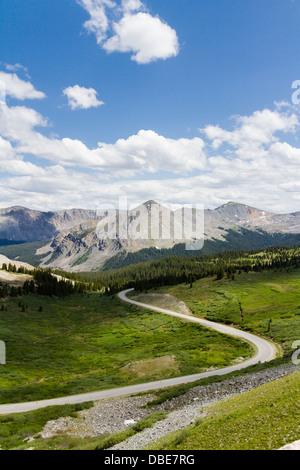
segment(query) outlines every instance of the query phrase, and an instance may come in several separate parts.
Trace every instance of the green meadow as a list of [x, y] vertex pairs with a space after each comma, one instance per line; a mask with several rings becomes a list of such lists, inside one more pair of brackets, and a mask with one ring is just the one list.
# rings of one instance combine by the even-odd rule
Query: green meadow
[[28, 449], [41, 450], [103, 450], [113, 446], [122, 441], [152, 426], [158, 421], [165, 419], [167, 415], [165, 412], [156, 412], [141, 420], [133, 426], [122, 431], [111, 434], [103, 434], [98, 436], [82, 438], [71, 433], [58, 432], [55, 436], [46, 438], [41, 436], [43, 429], [47, 422], [59, 419], [65, 417], [75, 418], [79, 421], [85, 419], [79, 416], [79, 411], [85, 410], [93, 407], [93, 402], [87, 402], [82, 404], [72, 405], [54, 406], [29, 412], [0, 416], [0, 445], [2, 450], [24, 450]]
[[226, 277], [217, 281], [215, 276], [202, 279], [195, 282], [191, 286], [183, 284], [175, 286], [160, 288], [156, 292], [172, 294], [185, 302], [195, 315], [209, 320], [227, 324], [233, 324], [239, 327], [270, 339], [279, 345], [285, 355], [289, 355], [292, 351], [291, 347], [293, 342], [300, 339], [300, 273], [299, 269], [290, 270], [284, 269], [268, 270], [260, 272], [236, 273], [234, 280]]
[[[0, 299], [0, 339], [6, 342], [8, 364], [0, 366], [0, 403], [13, 403], [51, 398], [111, 388], [194, 373], [213, 367], [219, 368], [250, 356], [253, 352], [248, 344], [188, 322], [123, 303], [117, 297], [92, 293], [88, 294], [75, 294], [65, 298], [45, 297], [30, 294], [23, 297]], [[293, 341], [300, 339], [300, 271], [295, 269], [278, 269], [259, 272], [243, 272], [218, 280], [213, 276], [190, 283], [164, 287], [149, 291], [145, 298], [176, 310], [176, 297], [185, 302], [194, 315], [222, 323], [230, 324], [273, 340], [285, 358], [278, 358], [268, 365], [259, 364], [249, 368], [249, 372], [290, 361]], [[299, 403], [298, 399], [300, 377], [297, 373], [235, 397], [216, 403], [205, 410], [206, 414], [192, 426], [168, 436], [154, 444], [151, 448], [168, 450], [203, 449], [274, 449], [299, 438]], [[165, 415], [155, 413], [135, 427], [120, 433], [85, 439], [61, 435], [48, 439], [36, 438], [33, 444], [25, 439], [40, 432], [48, 420], [66, 416], [77, 416], [78, 411], [90, 407], [92, 403], [80, 405], [53, 407], [31, 412], [0, 417], [0, 445], [5, 449], [33, 447], [37, 449], [105, 449], [154, 424], [157, 420], [164, 419]], [[193, 384], [155, 392], [157, 404], [186, 392]], [[175, 297], [157, 298], [154, 294], [170, 294]], [[133, 292], [133, 296], [138, 294], [142, 302], [144, 294]], [[211, 377], [208, 383], [223, 379]], [[246, 372], [239, 371], [231, 375], [235, 376]]]
[[[17, 449], [24, 449], [32, 447], [32, 443], [27, 440], [35, 436], [41, 432], [48, 421], [52, 420], [56, 420], [63, 417], [69, 417], [74, 418], [78, 417], [78, 412], [93, 407], [93, 402], [88, 402], [81, 404], [75, 405], [53, 406], [29, 412], [0, 416], [0, 445], [2, 450]], [[39, 444], [45, 449], [45, 445], [51, 449], [51, 445], [56, 448], [68, 447], [76, 444], [69, 436], [59, 436], [55, 439], [51, 439], [45, 440], [41, 438], [35, 439], [34, 447]]]
[[196, 325], [153, 312], [139, 309], [121, 302], [115, 297], [107, 297], [93, 292], [93, 294], [75, 294], [64, 299], [37, 296], [30, 294], [21, 298], [9, 298], [0, 301], [0, 336], [6, 344], [7, 364], [0, 366], [0, 403], [12, 403], [45, 399], [117, 387], [164, 378], [191, 374], [210, 367], [223, 367], [241, 357], [249, 357], [253, 351], [247, 344]]

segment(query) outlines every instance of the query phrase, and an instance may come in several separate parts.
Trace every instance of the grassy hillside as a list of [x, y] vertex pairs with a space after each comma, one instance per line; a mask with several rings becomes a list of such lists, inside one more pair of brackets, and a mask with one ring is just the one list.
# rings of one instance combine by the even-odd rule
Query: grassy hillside
[[[111, 388], [195, 373], [207, 368], [225, 366], [241, 357], [248, 357], [252, 352], [247, 344], [193, 324], [123, 303], [113, 296], [90, 293], [62, 298], [46, 297], [31, 294], [21, 297], [0, 299], [0, 339], [6, 342], [7, 364], [0, 367], [0, 404], [36, 400]], [[287, 358], [292, 352], [292, 342], [300, 339], [300, 270], [296, 264], [279, 262], [271, 269], [256, 271], [236, 270], [235, 274], [223, 272], [224, 277], [217, 280], [216, 275], [183, 284], [160, 287], [146, 294], [149, 302], [152, 293], [172, 295], [185, 302], [194, 315], [222, 323], [232, 324], [275, 341]], [[300, 412], [298, 400], [300, 377], [298, 373], [214, 405], [206, 410], [206, 415], [194, 425], [155, 444], [152, 448], [165, 450], [232, 449], [275, 449], [300, 438]], [[80, 407], [60, 408], [0, 418], [0, 432], [5, 448], [22, 447], [23, 438], [39, 431], [49, 417], [63, 416], [78, 411]], [[251, 259], [271, 260], [275, 253], [235, 254], [233, 262], [228, 254], [207, 261], [214, 263], [250, 263]], [[93, 448], [104, 445], [104, 436], [87, 442], [73, 441], [62, 436], [52, 443], [55, 448]], [[181, 393], [179, 389], [160, 392], [176, 396]], [[176, 270], [182, 261], [178, 258], [174, 263]], [[157, 392], [158, 402], [166, 399]], [[40, 442], [41, 448], [47, 448], [48, 443]], [[299, 249], [295, 249], [293, 256], [299, 256]], [[135, 291], [132, 295], [146, 295]], [[190, 264], [184, 264], [182, 269], [186, 269]]]
[[172, 434], [152, 445], [150, 449], [177, 450], [273, 450], [300, 439], [300, 408], [298, 398], [299, 394], [300, 372], [262, 386], [250, 391], [215, 404], [205, 409], [205, 415], [193, 425], [179, 432]]
[[42, 258], [46, 256], [45, 254], [41, 255], [36, 255], [36, 251], [44, 246], [49, 243], [50, 240], [45, 240], [41, 241], [28, 243], [15, 244], [6, 246], [0, 246], [0, 254], [5, 256], [12, 260], [16, 259], [33, 265], [38, 266]]
[[76, 273], [71, 274], [72, 279], [89, 283], [92, 289], [104, 288], [109, 295], [124, 289], [133, 287], [139, 291], [143, 291], [169, 285], [177, 285], [181, 283], [190, 283], [196, 280], [219, 274], [220, 280], [226, 272], [231, 279], [239, 271], [247, 273], [251, 271], [258, 272], [263, 270], [270, 271], [281, 269], [291, 270], [300, 269], [300, 247], [275, 247], [264, 250], [238, 250], [222, 252], [212, 255], [206, 255], [202, 254], [195, 257], [173, 256], [155, 261], [136, 264], [119, 269], [114, 269], [100, 272]]
[[25, 242], [18, 241], [14, 241], [6, 239], [0, 239], [0, 247], [5, 247], [9, 245], [10, 246], [16, 245], [24, 243]]
[[270, 271], [254, 272], [235, 274], [234, 280], [225, 277], [217, 281], [215, 276], [201, 279], [193, 283], [192, 288], [185, 284], [161, 288], [155, 291], [174, 295], [185, 302], [195, 315], [217, 322], [237, 325], [241, 328], [270, 338], [280, 344], [286, 354], [290, 354], [292, 342], [300, 338], [300, 270], [279, 269]]
[[224, 237], [225, 241], [215, 239], [211, 240], [206, 240], [202, 249], [197, 251], [188, 251], [185, 244], [178, 244], [169, 249], [163, 249], [149, 248], [130, 253], [124, 251], [117, 254], [105, 262], [101, 270], [118, 269], [134, 264], [163, 259], [170, 256], [191, 257], [202, 255], [206, 255], [219, 253], [231, 250], [260, 250], [272, 247], [282, 246], [287, 247], [300, 245], [300, 234], [289, 234], [277, 233], [271, 234], [262, 230], [252, 231], [241, 227], [238, 231], [230, 229]]
[[[169, 377], [191, 374], [212, 366], [222, 367], [234, 361], [241, 356], [248, 357], [252, 352], [248, 345], [237, 340], [205, 329], [200, 326], [124, 304], [116, 298], [95, 294], [75, 294], [64, 299], [45, 297], [30, 294], [21, 298], [22, 306], [19, 298], [8, 298], [0, 302], [0, 324], [1, 340], [5, 341], [7, 352], [7, 364], [0, 367], [0, 403], [29, 401], [117, 387]], [[1, 303], [5, 308], [2, 312]]]
[[[25, 449], [32, 446], [32, 444], [27, 442], [27, 439], [41, 432], [46, 424], [50, 420], [56, 420], [63, 417], [77, 417], [79, 411], [93, 407], [93, 402], [87, 402], [87, 403], [71, 405], [57, 406], [49, 407], [25, 413], [22, 413], [0, 416], [0, 445], [2, 450], [17, 449]], [[62, 440], [65, 442], [66, 436], [61, 440], [57, 439], [60, 445], [62, 444]]]
[[[21, 298], [7, 298], [0, 301], [0, 323], [1, 339], [7, 343], [7, 365], [0, 368], [0, 403], [40, 399], [116, 387], [129, 384], [194, 373], [206, 368], [226, 366], [241, 356], [245, 357], [251, 354], [248, 346], [238, 341], [204, 329], [194, 324], [187, 324], [176, 319], [123, 304], [117, 298], [93, 293], [73, 296], [59, 299], [54, 297], [42, 297], [30, 294]], [[269, 338], [279, 344], [287, 357], [292, 353], [292, 341], [300, 339], [300, 269], [282, 269], [237, 273], [233, 277], [216, 280], [216, 276], [206, 277], [190, 284], [183, 284], [160, 288], [154, 291], [174, 295], [185, 302], [194, 314], [217, 322], [231, 324]]]

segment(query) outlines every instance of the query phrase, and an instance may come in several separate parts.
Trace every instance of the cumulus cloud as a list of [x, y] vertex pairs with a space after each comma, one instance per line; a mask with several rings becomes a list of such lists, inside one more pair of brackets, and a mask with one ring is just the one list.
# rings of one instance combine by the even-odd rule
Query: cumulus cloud
[[23, 142], [30, 141], [30, 139], [34, 137], [34, 133], [33, 129], [36, 127], [47, 127], [47, 120], [38, 112], [30, 108], [23, 106], [10, 107], [3, 103], [0, 107], [0, 134], [4, 137], [14, 142]]
[[68, 104], [72, 110], [81, 109], [88, 109], [98, 107], [104, 104], [104, 102], [97, 99], [97, 92], [95, 89], [82, 87], [78, 85], [73, 86], [65, 88], [62, 93], [68, 98]]
[[42, 99], [46, 96], [43, 92], [37, 91], [31, 83], [27, 81], [22, 80], [14, 73], [7, 73], [0, 71], [0, 82], [1, 94], [15, 98], [19, 100], [32, 99]]
[[254, 112], [251, 116], [235, 116], [235, 128], [231, 131], [225, 130], [217, 126], [209, 125], [200, 130], [211, 142], [213, 148], [218, 149], [221, 145], [226, 144], [235, 149], [236, 154], [243, 158], [252, 158], [256, 155], [263, 155], [266, 146], [278, 140], [277, 132], [281, 132], [285, 133], [294, 132], [299, 124], [299, 119], [297, 115], [289, 110], [282, 112], [278, 110], [273, 111], [268, 109]]
[[49, 138], [34, 129], [35, 125], [40, 125], [44, 123], [41, 116], [32, 110], [25, 110], [21, 108], [1, 108], [0, 113], [0, 133], [16, 143], [16, 150], [23, 154], [30, 154], [58, 163], [68, 166], [75, 166], [96, 169], [109, 172], [131, 175], [146, 173], [156, 173], [160, 171], [165, 171], [175, 173], [186, 173], [205, 168], [205, 144], [203, 140], [197, 137], [192, 139], [169, 139], [150, 130], [142, 130], [127, 139], [120, 139], [113, 144], [101, 143], [95, 149], [90, 149], [79, 140], [66, 138], [60, 139]]
[[10, 142], [0, 137], [0, 161], [7, 160], [8, 160], [14, 157], [15, 153], [13, 148]]
[[154, 17], [147, 13], [140, 12], [136, 14], [126, 14], [119, 23], [114, 23], [113, 27], [115, 35], [110, 38], [103, 44], [103, 48], [108, 52], [133, 52], [131, 59], [140, 64], [144, 64], [161, 59], [165, 59], [177, 55], [179, 50], [177, 35], [175, 31], [168, 25], [162, 22], [158, 17]]
[[[119, 196], [128, 196], [131, 203], [140, 202], [147, 199], [156, 199], [160, 202], [177, 204], [194, 203], [203, 204], [211, 208], [234, 199], [263, 209], [283, 212], [299, 210], [300, 148], [287, 141], [289, 132], [293, 137], [300, 125], [299, 118], [294, 107], [286, 107], [256, 111], [249, 116], [236, 116], [232, 128], [210, 125], [201, 130], [201, 137], [187, 138], [169, 138], [151, 130], [141, 130], [125, 139], [119, 139], [113, 143], [99, 142], [95, 148], [90, 148], [78, 139], [49, 137], [45, 134], [49, 123], [39, 112], [25, 106], [10, 106], [3, 102], [0, 106], [0, 188], [2, 205], [20, 204], [47, 210], [73, 206], [91, 208], [97, 208], [99, 202], [115, 202]], [[43, 158], [43, 164], [37, 161]]]
[[122, 10], [125, 12], [130, 12], [143, 9], [144, 7], [143, 3], [139, 0], [122, 0]]
[[289, 162], [289, 163], [296, 164], [300, 165], [300, 149], [292, 146], [286, 142], [277, 142], [270, 147], [270, 152], [272, 155], [272, 157], [277, 159], [280, 161], [285, 160]]
[[85, 22], [84, 26], [90, 33], [94, 33], [96, 37], [98, 44], [101, 44], [103, 40], [105, 40], [107, 36], [107, 32], [109, 28], [109, 20], [107, 14], [107, 9], [111, 9], [116, 7], [115, 1], [107, 0], [77, 0], [77, 3], [83, 7], [90, 15], [90, 19]]
[[187, 173], [205, 168], [205, 143], [199, 136], [192, 139], [181, 138], [177, 139], [172, 139], [162, 136], [151, 130], [142, 130], [126, 139], [120, 139], [112, 144], [100, 142], [97, 147], [91, 149], [78, 139], [62, 138], [51, 138], [46, 136], [36, 128], [47, 127], [48, 122], [41, 114], [34, 110], [24, 106], [10, 107], [3, 103], [0, 107], [0, 134], [8, 141], [14, 142], [16, 153], [33, 155], [62, 165], [95, 169], [116, 174], [117, 173], [128, 176], [146, 173], [156, 173], [160, 171], [172, 172], [176, 174]]
[[95, 34], [98, 44], [109, 53], [116, 52], [123, 52], [132, 53], [131, 59], [140, 64], [146, 64], [161, 59], [165, 59], [176, 56], [179, 51], [179, 44], [176, 31], [158, 17], [150, 14], [143, 3], [139, 0], [122, 0], [121, 5], [109, 0], [78, 0], [78, 3], [90, 14], [90, 19], [84, 23], [84, 27], [91, 33]]
[[14, 160], [0, 160], [0, 170], [2, 174], [9, 173], [7, 174], [20, 175], [23, 177], [25, 175], [30, 175], [30, 177], [34, 176], [34, 177], [38, 176], [39, 177], [44, 174], [44, 170], [40, 167], [29, 162], [24, 161], [20, 159], [16, 159]]
[[299, 184], [296, 176], [289, 175], [278, 180], [280, 171], [270, 167], [268, 174], [248, 167], [248, 177], [241, 178], [242, 170], [229, 164], [221, 171], [200, 174], [192, 177], [185, 177], [157, 179], [131, 179], [106, 182], [102, 180], [97, 173], [87, 175], [71, 169], [65, 169], [60, 166], [48, 167], [43, 175], [15, 176], [0, 182], [2, 204], [6, 201], [6, 205], [19, 204], [43, 210], [48, 210], [78, 207], [97, 209], [102, 204], [117, 203], [120, 196], [126, 196], [131, 206], [143, 202], [148, 199], [154, 199], [161, 203], [186, 204], [203, 204], [207, 208], [213, 208], [232, 200], [258, 207], [270, 211], [284, 212], [299, 210]]
[[151, 173], [155, 173], [159, 171], [165, 171], [172, 172], [176, 174], [187, 173], [197, 169], [204, 169], [206, 160], [204, 148], [205, 144], [203, 140], [199, 138], [187, 139], [183, 138], [179, 139], [172, 139], [159, 135], [155, 132], [150, 130], [141, 130], [135, 135], [131, 136], [127, 139], [120, 139], [114, 144], [99, 143], [99, 148], [94, 150], [94, 154], [101, 158], [105, 162], [111, 165], [112, 160], [116, 170], [123, 167], [132, 171], [132, 173], [138, 172], [142, 173], [146, 172]]

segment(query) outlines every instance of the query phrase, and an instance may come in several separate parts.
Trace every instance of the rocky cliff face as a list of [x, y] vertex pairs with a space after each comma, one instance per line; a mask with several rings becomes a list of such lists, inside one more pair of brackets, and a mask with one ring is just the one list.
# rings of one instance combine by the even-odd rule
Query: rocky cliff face
[[76, 209], [56, 212], [40, 212], [17, 206], [6, 209], [0, 209], [0, 240], [3, 239], [14, 241], [30, 242], [53, 238], [62, 230], [69, 229], [83, 222], [91, 220], [95, 220], [97, 216], [95, 211], [81, 210]]
[[277, 232], [288, 233], [300, 233], [300, 212], [297, 212], [289, 214], [276, 214], [257, 209], [249, 206], [232, 202], [229, 203], [222, 206], [213, 211], [218, 218], [219, 218], [243, 227], [253, 229], [261, 228], [271, 233]]
[[73, 271], [87, 271], [99, 268], [110, 258], [121, 251], [136, 252], [145, 248], [172, 248], [175, 244], [191, 242], [200, 237], [202, 231], [205, 240], [218, 241], [225, 241], [229, 231], [233, 230], [238, 232], [244, 229], [254, 232], [263, 230], [268, 233], [300, 234], [300, 212], [280, 215], [256, 209], [246, 205], [231, 202], [213, 210], [200, 211], [196, 214], [190, 209], [186, 209], [184, 213], [186, 226], [190, 229], [197, 220], [197, 233], [182, 228], [182, 209], [174, 212], [152, 201], [148, 201], [133, 210], [127, 211], [104, 211], [101, 215], [95, 212], [75, 209], [66, 211], [44, 213], [17, 207], [0, 211], [0, 238], [9, 238], [13, 240], [23, 240], [28, 241], [49, 239], [50, 241], [34, 254], [41, 256], [41, 266], [57, 268]]

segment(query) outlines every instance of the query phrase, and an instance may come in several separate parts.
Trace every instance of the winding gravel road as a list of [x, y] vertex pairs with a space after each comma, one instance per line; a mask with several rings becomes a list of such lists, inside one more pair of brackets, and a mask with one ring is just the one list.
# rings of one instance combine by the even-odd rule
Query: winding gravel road
[[188, 321], [198, 323], [205, 327], [213, 329], [221, 333], [239, 338], [250, 342], [255, 348], [255, 355], [242, 363], [220, 369], [192, 375], [135, 385], [119, 388], [58, 398], [31, 402], [0, 405], [0, 415], [30, 411], [51, 406], [82, 403], [89, 401], [94, 401], [108, 398], [119, 397], [141, 393], [177, 385], [196, 381], [203, 378], [219, 375], [224, 375], [234, 371], [243, 369], [249, 366], [262, 362], [267, 362], [276, 357], [276, 349], [273, 344], [264, 339], [249, 333], [224, 325], [165, 309], [138, 302], [128, 298], [127, 294], [135, 289], [128, 289], [117, 294], [121, 300], [134, 305], [161, 313], [169, 315]]

